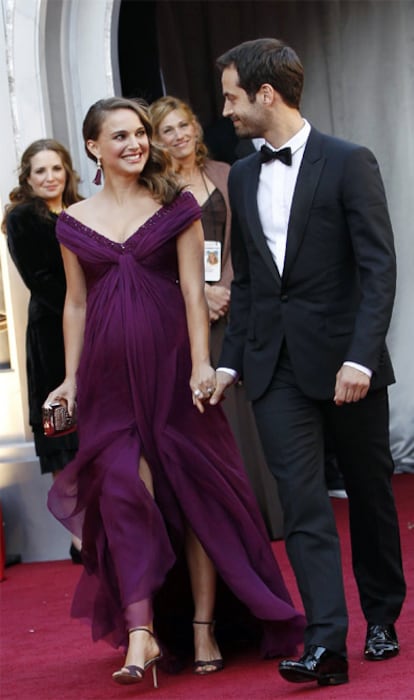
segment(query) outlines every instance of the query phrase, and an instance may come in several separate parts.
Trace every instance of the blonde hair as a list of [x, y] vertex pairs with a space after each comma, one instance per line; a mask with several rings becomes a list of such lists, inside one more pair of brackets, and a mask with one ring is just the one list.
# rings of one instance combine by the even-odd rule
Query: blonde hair
[[196, 164], [200, 169], [205, 165], [205, 161], [208, 159], [209, 155], [208, 149], [203, 140], [203, 130], [197, 117], [188, 104], [182, 100], [173, 96], [168, 95], [158, 99], [151, 104], [149, 108], [150, 115], [155, 138], [160, 138], [160, 134], [159, 130], [162, 122], [172, 111], [181, 110], [189, 121], [193, 122], [196, 132], [196, 143], [195, 152]]

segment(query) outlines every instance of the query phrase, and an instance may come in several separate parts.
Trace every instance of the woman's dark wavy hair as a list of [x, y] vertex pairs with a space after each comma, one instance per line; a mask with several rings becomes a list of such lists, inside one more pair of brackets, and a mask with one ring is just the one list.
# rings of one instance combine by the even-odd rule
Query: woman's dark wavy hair
[[5, 208], [5, 213], [2, 225], [3, 232], [6, 232], [6, 225], [9, 214], [20, 204], [33, 203], [39, 215], [49, 218], [50, 213], [45, 200], [35, 194], [28, 182], [31, 171], [31, 161], [34, 156], [43, 151], [54, 151], [59, 155], [66, 174], [66, 182], [62, 198], [64, 206], [67, 207], [76, 202], [80, 201], [82, 198], [78, 191], [79, 177], [73, 167], [71, 157], [67, 149], [59, 142], [53, 139], [38, 139], [27, 147], [21, 157], [18, 176], [18, 186], [13, 189], [9, 195], [10, 202]]
[[104, 120], [110, 112], [121, 109], [128, 109], [133, 111], [138, 117], [143, 125], [150, 142], [150, 149], [148, 161], [139, 177], [139, 182], [144, 185], [161, 204], [167, 204], [173, 201], [182, 189], [182, 187], [173, 171], [171, 159], [164, 149], [152, 142], [152, 127], [147, 103], [139, 99], [131, 99], [120, 97], [113, 97], [99, 100], [90, 107], [83, 122], [83, 135], [86, 152], [89, 158], [96, 162], [96, 158], [89, 150], [86, 143], [90, 140], [95, 141], [99, 138]]
[[304, 80], [304, 74], [303, 67], [299, 58], [293, 49], [280, 40], [269, 38], [262, 38], [244, 42], [226, 52], [217, 59], [217, 65], [220, 70], [234, 66], [239, 76], [239, 85], [247, 94], [250, 101], [254, 102], [258, 91], [263, 84], [268, 83], [277, 91], [288, 106], [299, 109]]

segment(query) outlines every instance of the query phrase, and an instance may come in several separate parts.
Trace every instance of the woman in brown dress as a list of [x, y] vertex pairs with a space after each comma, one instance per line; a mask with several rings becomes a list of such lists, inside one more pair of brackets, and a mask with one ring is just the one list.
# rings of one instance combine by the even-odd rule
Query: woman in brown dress
[[[154, 138], [168, 149], [175, 168], [202, 208], [202, 223], [205, 240], [205, 292], [209, 309], [211, 334], [210, 347], [212, 364], [216, 367], [225, 330], [230, 302], [230, 286], [233, 274], [231, 262], [230, 243], [231, 215], [227, 189], [227, 182], [230, 166], [226, 163], [209, 159], [207, 146], [203, 143], [203, 133], [200, 123], [188, 104], [174, 96], [164, 96], [149, 106], [154, 132]], [[263, 516], [271, 539], [279, 539], [282, 535], [282, 519], [276, 483], [266, 465], [250, 405], [246, 398], [240, 381], [228, 391], [223, 407], [234, 434]]]

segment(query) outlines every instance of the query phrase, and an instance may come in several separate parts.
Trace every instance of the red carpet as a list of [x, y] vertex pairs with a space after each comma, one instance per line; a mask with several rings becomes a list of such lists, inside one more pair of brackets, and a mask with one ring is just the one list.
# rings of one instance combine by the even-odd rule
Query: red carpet
[[[314, 698], [325, 700], [368, 700], [375, 698], [390, 700], [414, 700], [414, 600], [414, 475], [405, 474], [394, 477], [394, 487], [399, 511], [408, 596], [397, 627], [402, 650], [398, 657], [381, 663], [365, 662], [362, 656], [365, 628], [351, 569], [347, 521], [347, 501], [334, 500], [334, 505], [341, 536], [346, 587], [350, 618], [348, 645], [351, 683], [333, 688], [319, 688], [313, 685], [288, 684], [278, 676], [275, 661], [262, 661], [252, 654], [242, 657], [227, 658], [225, 672], [209, 677], [196, 678], [189, 668], [176, 677], [159, 672], [159, 690], [152, 690], [150, 673], [138, 686], [117, 687], [109, 677], [123, 662], [122, 654], [103, 643], [92, 644], [88, 628], [69, 618], [69, 608], [73, 590], [79, 574], [79, 568], [66, 561], [17, 565], [6, 569], [6, 580], [0, 583], [1, 613], [1, 663], [0, 700], [112, 700], [138, 698], [157, 700], [255, 700]], [[299, 598], [281, 541], [273, 545], [296, 605], [300, 606]]]

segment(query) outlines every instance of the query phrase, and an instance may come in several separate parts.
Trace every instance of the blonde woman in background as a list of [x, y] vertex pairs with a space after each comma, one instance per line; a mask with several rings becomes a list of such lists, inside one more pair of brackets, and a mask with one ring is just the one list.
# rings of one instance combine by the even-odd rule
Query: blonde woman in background
[[[231, 214], [227, 189], [227, 183], [230, 167], [227, 163], [212, 160], [203, 139], [203, 131], [198, 119], [188, 104], [175, 96], [164, 96], [150, 105], [150, 111], [154, 132], [154, 138], [167, 149], [184, 185], [191, 191], [201, 208], [202, 214], [201, 219], [205, 241], [205, 289], [210, 319], [210, 350], [213, 367], [217, 365], [226, 326], [230, 302], [230, 287], [233, 274], [230, 251]], [[276, 484], [265, 463], [250, 404], [246, 400], [243, 386], [240, 382], [228, 391], [223, 407], [234, 434], [271, 538], [275, 539], [281, 536], [281, 515]]]

